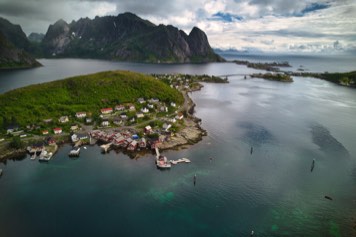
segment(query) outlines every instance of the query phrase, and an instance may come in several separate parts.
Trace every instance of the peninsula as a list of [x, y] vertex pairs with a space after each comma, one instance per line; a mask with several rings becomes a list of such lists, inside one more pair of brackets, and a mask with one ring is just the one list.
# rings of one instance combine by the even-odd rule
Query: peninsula
[[121, 131], [123, 135], [127, 131], [138, 139], [144, 138], [149, 144], [160, 140], [160, 149], [168, 149], [182, 145], [196, 143], [206, 133], [199, 125], [200, 119], [193, 117], [194, 104], [189, 97], [187, 92], [198, 90], [202, 87], [201, 82], [227, 83], [227, 80], [207, 75], [187, 75], [181, 74], [147, 75], [125, 71], [108, 71], [89, 75], [73, 77], [67, 79], [20, 88], [0, 95], [0, 106], [4, 109], [0, 111], [1, 136], [8, 144], [16, 142], [15, 138], [22, 141], [22, 146], [17, 146], [18, 151], [24, 147], [24, 143], [36, 141], [70, 140], [70, 134], [76, 134], [86, 140], [89, 136], [80, 136], [98, 130], [111, 135], [114, 131]]

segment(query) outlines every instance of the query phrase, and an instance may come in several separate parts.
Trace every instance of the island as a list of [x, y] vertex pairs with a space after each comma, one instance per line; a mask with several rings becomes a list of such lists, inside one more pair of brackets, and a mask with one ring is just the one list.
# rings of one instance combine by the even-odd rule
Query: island
[[[125, 71], [109, 71], [89, 75], [79, 76], [57, 81], [24, 87], [0, 95], [0, 125], [1, 133], [0, 138], [1, 160], [26, 152], [25, 148], [33, 154], [40, 154], [43, 150], [47, 150], [51, 145], [71, 142], [78, 146], [85, 144], [93, 143], [93, 141], [114, 143], [114, 136], [118, 144], [112, 148], [122, 149], [128, 152], [132, 157], [136, 157], [137, 153], [147, 148], [159, 147], [161, 149], [170, 149], [200, 141], [207, 132], [200, 127], [200, 119], [193, 115], [195, 105], [188, 95], [188, 92], [199, 90], [203, 86], [200, 82], [229, 83], [226, 79], [208, 75], [160, 74], [147, 75]], [[121, 144], [119, 137], [125, 137]], [[56, 152], [52, 147], [51, 153]]]
[[346, 72], [338, 73], [340, 72], [332, 73], [326, 72], [322, 73], [304, 72], [288, 72], [289, 74], [294, 76], [309, 77], [313, 77], [328, 81], [339, 85], [354, 88], [356, 88], [356, 71], [351, 71], [353, 72]]
[[291, 76], [287, 74], [279, 72], [277, 73], [255, 73], [250, 75], [252, 79], [253, 78], [260, 78], [268, 80], [283, 82], [293, 82], [293, 80]]
[[275, 72], [280, 71], [279, 67], [291, 67], [291, 65], [287, 62], [281, 62], [263, 63], [256, 63], [247, 61], [239, 60], [233, 60], [234, 63], [241, 65], [246, 65], [247, 67], [256, 69], [269, 71], [273, 71]]

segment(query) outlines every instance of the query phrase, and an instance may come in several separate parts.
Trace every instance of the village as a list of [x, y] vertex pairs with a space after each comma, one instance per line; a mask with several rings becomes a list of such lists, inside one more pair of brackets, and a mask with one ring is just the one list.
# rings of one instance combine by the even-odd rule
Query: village
[[[167, 102], [163, 102], [156, 98], [152, 98], [146, 99], [141, 97], [136, 100], [129, 103], [116, 104], [111, 107], [102, 108], [98, 111], [92, 112], [79, 111], [72, 115], [63, 115], [59, 117], [57, 122], [50, 118], [43, 120], [43, 124], [50, 126], [50, 124], [57, 124], [52, 128], [42, 129], [34, 142], [27, 147], [27, 151], [33, 160], [37, 157], [41, 161], [49, 161], [58, 149], [58, 145], [68, 141], [73, 144], [73, 148], [68, 155], [72, 157], [78, 157], [80, 153], [80, 147], [84, 145], [92, 145], [97, 143], [101, 145], [104, 153], [111, 149], [118, 149], [129, 152], [141, 151], [145, 149], [170, 149], [183, 145], [197, 143], [206, 132], [200, 126], [200, 119], [193, 117], [194, 104], [188, 96], [188, 92], [199, 90], [202, 86], [199, 82], [203, 81], [210, 82], [220, 82], [217, 77], [201, 76], [162, 74], [164, 75], [153, 75], [157, 80], [161, 80], [178, 90], [183, 94], [185, 102], [179, 106], [173, 101]], [[27, 126], [27, 134], [22, 130], [17, 127], [12, 127], [7, 130], [7, 133], [13, 136], [18, 136], [22, 139], [26, 139], [28, 135], [33, 136], [30, 132], [34, 126]], [[39, 126], [34, 128], [38, 130]]]

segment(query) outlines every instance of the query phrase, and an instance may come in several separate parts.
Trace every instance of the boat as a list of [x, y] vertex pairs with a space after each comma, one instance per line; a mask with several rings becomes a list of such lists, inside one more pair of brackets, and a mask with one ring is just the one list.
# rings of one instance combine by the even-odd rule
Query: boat
[[163, 169], [167, 169], [171, 168], [171, 163], [168, 161], [166, 156], [160, 155], [158, 156], [157, 156], [156, 160], [156, 164], [158, 168]]
[[34, 155], [31, 155], [30, 159], [33, 160], [37, 159], [36, 158], [36, 153], [32, 154]]
[[49, 152], [49, 153], [45, 150], [43, 150], [39, 156], [39, 161], [49, 161], [51, 158], [53, 154], [51, 153], [53, 152]]
[[71, 157], [78, 157], [80, 153], [80, 147], [74, 147], [69, 153], [68, 155]]
[[4, 170], [0, 169], [0, 176], [2, 176], [3, 171]]

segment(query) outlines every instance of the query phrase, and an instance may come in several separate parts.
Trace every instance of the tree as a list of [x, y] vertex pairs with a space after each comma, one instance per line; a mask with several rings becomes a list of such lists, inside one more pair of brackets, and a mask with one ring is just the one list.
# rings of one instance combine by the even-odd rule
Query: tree
[[16, 136], [15, 135], [10, 143], [10, 147], [16, 149], [20, 149], [24, 147], [24, 143], [21, 141], [20, 137]]

